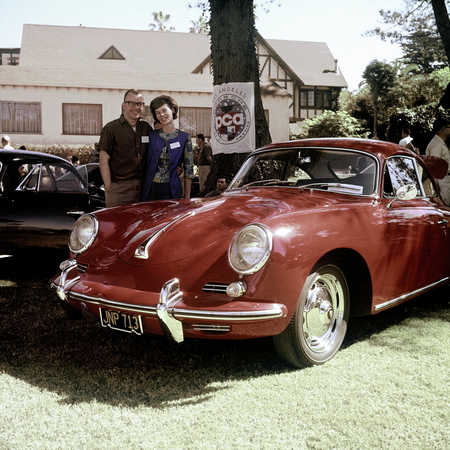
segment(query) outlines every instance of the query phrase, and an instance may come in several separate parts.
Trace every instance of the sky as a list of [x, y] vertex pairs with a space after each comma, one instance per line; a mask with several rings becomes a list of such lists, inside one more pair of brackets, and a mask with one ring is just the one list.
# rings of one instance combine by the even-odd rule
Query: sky
[[[377, 37], [364, 37], [363, 33], [380, 25], [379, 9], [403, 10], [404, 0], [277, 0], [269, 6], [270, 10], [267, 14], [260, 6], [257, 10], [256, 28], [265, 39], [273, 39], [324, 42], [327, 44], [347, 82], [350, 91], [358, 90], [358, 85], [362, 80], [362, 74], [366, 66], [375, 59], [389, 63], [403, 55], [398, 46], [382, 41]], [[34, 24], [128, 29], [135, 30], [148, 30], [153, 20], [152, 13], [161, 11], [165, 14], [170, 14], [168, 25], [174, 27], [176, 32], [188, 32], [192, 21], [198, 21], [201, 14], [200, 8], [188, 8], [188, 0], [13, 0], [2, 3], [2, 32], [0, 38], [0, 48], [21, 47], [23, 24]], [[258, 5], [265, 0], [257, 0]]]

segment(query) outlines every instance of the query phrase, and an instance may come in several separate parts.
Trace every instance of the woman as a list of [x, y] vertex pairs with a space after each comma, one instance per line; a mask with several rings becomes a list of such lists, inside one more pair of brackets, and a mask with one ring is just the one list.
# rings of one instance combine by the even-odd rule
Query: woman
[[178, 105], [174, 99], [169, 96], [163, 95], [156, 98], [151, 102], [150, 107], [154, 120], [161, 122], [161, 129], [150, 131], [142, 191], [142, 201], [147, 201], [165, 199], [175, 199], [183, 197], [183, 189], [179, 175], [181, 166], [184, 166], [184, 198], [190, 198], [193, 173], [193, 153], [191, 140], [189, 134], [176, 129], [174, 122], [178, 114]]

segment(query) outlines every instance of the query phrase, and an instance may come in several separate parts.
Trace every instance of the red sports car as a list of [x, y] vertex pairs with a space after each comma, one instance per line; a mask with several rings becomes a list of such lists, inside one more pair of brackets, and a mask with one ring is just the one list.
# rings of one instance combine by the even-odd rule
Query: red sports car
[[448, 163], [438, 158], [419, 156], [396, 144], [362, 139], [308, 139], [269, 145], [251, 153], [225, 192], [218, 197], [141, 203], [106, 209], [84, 215], [76, 222], [69, 238], [70, 259], [61, 264], [61, 272], [51, 280], [69, 316], [77, 317], [88, 311], [98, 316], [102, 326], [136, 334], [149, 333], [164, 335], [177, 343], [186, 338], [239, 339], [273, 336], [276, 349], [283, 360], [298, 368], [326, 362], [336, 354], [345, 338], [349, 317], [378, 313], [450, 281], [450, 209], [441, 200], [435, 179], [444, 177], [448, 171]]

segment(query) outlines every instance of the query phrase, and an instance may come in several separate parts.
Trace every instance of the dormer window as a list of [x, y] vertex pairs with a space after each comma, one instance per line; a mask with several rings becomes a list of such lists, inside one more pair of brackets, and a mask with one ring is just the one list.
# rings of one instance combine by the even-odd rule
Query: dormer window
[[121, 53], [112, 45], [97, 59], [119, 60], [125, 60], [125, 59]]

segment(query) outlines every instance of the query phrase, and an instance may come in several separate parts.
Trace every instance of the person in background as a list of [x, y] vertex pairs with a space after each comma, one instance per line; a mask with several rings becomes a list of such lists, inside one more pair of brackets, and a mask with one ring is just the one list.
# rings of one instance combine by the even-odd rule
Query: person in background
[[213, 197], [221, 195], [226, 189], [228, 186], [228, 182], [226, 178], [221, 176], [217, 178], [216, 186], [216, 190], [213, 191], [207, 194], [205, 197]]
[[203, 191], [207, 177], [209, 173], [212, 160], [212, 150], [210, 144], [206, 143], [205, 138], [203, 134], [198, 134], [196, 137], [196, 141], [199, 149], [198, 158], [198, 166], [199, 184], [200, 192]]
[[[190, 198], [191, 187], [194, 176], [193, 167], [193, 153], [190, 135], [176, 128], [174, 121], [178, 115], [178, 104], [171, 96], [163, 95], [152, 100], [150, 107], [154, 120], [161, 122], [161, 129], [150, 131], [149, 139], [141, 197], [142, 201], [147, 201], [167, 199]], [[181, 166], [184, 171], [184, 191], [179, 175]]]
[[99, 163], [99, 156], [98, 143], [96, 143], [95, 142], [94, 147], [91, 151], [90, 162], [93, 163]]
[[144, 108], [144, 96], [140, 90], [130, 89], [125, 93], [122, 105], [122, 116], [106, 124], [102, 129], [98, 145], [100, 169], [104, 183], [106, 195], [106, 206], [110, 207], [139, 201], [141, 192], [144, 170], [145, 156], [149, 139], [148, 135], [152, 128], [149, 123], [142, 119], [141, 115]]
[[435, 135], [426, 148], [426, 155], [438, 157], [444, 159], [449, 165], [449, 170], [446, 176], [442, 179], [436, 180], [439, 186], [442, 199], [447, 206], [450, 206], [450, 153], [446, 141], [450, 136], [450, 120], [446, 119], [437, 119], [433, 125], [433, 130]]
[[2, 145], [3, 149], [15, 149], [11, 146], [10, 141], [10, 137], [7, 135], [3, 135], [2, 138]]
[[419, 153], [418, 151], [412, 143], [413, 139], [410, 135], [410, 131], [407, 127], [402, 130], [401, 136], [402, 134], [402, 138], [399, 142], [399, 146], [400, 145], [413, 151], [417, 153]]

